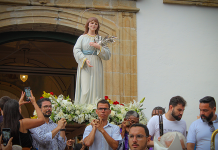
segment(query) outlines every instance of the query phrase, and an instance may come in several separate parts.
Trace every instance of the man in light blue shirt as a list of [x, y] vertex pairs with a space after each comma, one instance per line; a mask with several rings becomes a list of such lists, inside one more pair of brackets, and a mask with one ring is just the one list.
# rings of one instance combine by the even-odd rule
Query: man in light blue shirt
[[[190, 150], [194, 150], [195, 145], [196, 143], [196, 150], [208, 150], [210, 149], [211, 137], [212, 133], [217, 129], [218, 129], [218, 118], [216, 113], [215, 115], [216, 109], [216, 103], [214, 98], [209, 96], [207, 96], [198, 101], [201, 103], [199, 104], [200, 114], [201, 118], [193, 122], [190, 127], [188, 132], [187, 141], [187, 149]], [[215, 141], [215, 146], [216, 150], [218, 150], [218, 136], [216, 136]]]
[[83, 137], [83, 138], [85, 145], [89, 147], [89, 150], [116, 150], [118, 147], [119, 143], [122, 139], [120, 132], [120, 128], [116, 125], [110, 124], [108, 121], [108, 116], [111, 114], [110, 105], [108, 101], [103, 99], [104, 100], [100, 100], [97, 104], [96, 114], [98, 115], [99, 119], [94, 119], [91, 123], [91, 125], [87, 126], [84, 132]]
[[45, 118], [45, 123], [42, 125], [38, 127], [30, 129], [31, 134], [33, 139], [33, 147], [38, 149], [39, 150], [64, 150], [66, 146], [66, 142], [67, 140], [65, 134], [65, 132], [66, 120], [63, 118], [58, 121], [58, 124], [54, 123], [49, 117], [51, 116], [52, 109], [52, 105], [50, 99], [48, 98], [43, 98], [37, 101], [37, 103], [39, 107], [39, 109], [40, 107]]

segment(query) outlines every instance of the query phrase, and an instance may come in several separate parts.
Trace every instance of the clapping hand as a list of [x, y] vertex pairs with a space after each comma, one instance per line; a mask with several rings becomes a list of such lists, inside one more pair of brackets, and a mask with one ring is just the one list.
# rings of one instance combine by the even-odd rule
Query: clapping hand
[[64, 129], [66, 125], [67, 124], [66, 119], [62, 118], [58, 121], [58, 125], [60, 129]]
[[103, 121], [100, 117], [100, 121], [99, 119], [95, 124], [96, 128], [101, 132], [105, 129], [102, 128], [104, 127], [103, 122]]

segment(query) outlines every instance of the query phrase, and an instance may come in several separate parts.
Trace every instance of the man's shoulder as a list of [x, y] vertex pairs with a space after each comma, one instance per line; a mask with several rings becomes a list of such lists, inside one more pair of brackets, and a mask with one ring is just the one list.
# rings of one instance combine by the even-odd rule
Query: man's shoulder
[[191, 126], [196, 125], [202, 124], [204, 122], [200, 119], [198, 119], [196, 120], [191, 123]]
[[92, 125], [88, 125], [87, 127], [86, 125], [85, 131], [88, 130], [92, 129]]
[[[148, 124], [158, 122], [159, 124], [159, 115], [157, 115], [153, 116], [149, 121]], [[163, 114], [163, 116], [164, 116], [164, 115]]]

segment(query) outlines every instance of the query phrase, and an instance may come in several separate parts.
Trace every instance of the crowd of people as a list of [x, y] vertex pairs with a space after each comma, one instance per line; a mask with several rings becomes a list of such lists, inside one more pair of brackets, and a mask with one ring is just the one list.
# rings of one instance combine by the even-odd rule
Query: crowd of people
[[[46, 98], [39, 99], [37, 103], [31, 91], [30, 102], [24, 101], [25, 92], [22, 92], [19, 102], [7, 96], [0, 98], [0, 107], [2, 116], [0, 117], [1, 125], [1, 131], [5, 128], [10, 128], [10, 138], [5, 146], [1, 144], [1, 149], [6, 150], [10, 150], [16, 147], [20, 147], [29, 149], [48, 150], [108, 150], [147, 150], [145, 149], [153, 150], [155, 145], [154, 138], [156, 138], [168, 149], [176, 136], [178, 135], [182, 148], [190, 150], [210, 150], [211, 137], [212, 133], [218, 128], [218, 118], [216, 113], [216, 103], [214, 97], [207, 96], [199, 100], [200, 118], [193, 122], [190, 127], [188, 133], [187, 132], [186, 122], [182, 118], [183, 113], [187, 102], [180, 96], [175, 96], [170, 99], [168, 111], [165, 114], [165, 109], [161, 107], [155, 107], [151, 113], [152, 117], [149, 121], [147, 125], [141, 124], [139, 122], [140, 115], [137, 112], [132, 110], [127, 112], [125, 118], [120, 126], [115, 125], [108, 122], [108, 118], [111, 112], [109, 102], [103, 99], [98, 102], [96, 112], [98, 118], [94, 119], [84, 130], [83, 137], [79, 143], [75, 145], [75, 139], [67, 139], [65, 133], [66, 129], [65, 127], [67, 123], [64, 118], [60, 119], [58, 123], [54, 123], [50, 118], [52, 111], [52, 105], [50, 99]], [[32, 103], [36, 111], [38, 117], [37, 119], [23, 118], [21, 114], [21, 106], [27, 103]], [[163, 136], [160, 131], [160, 115], [162, 117], [163, 127], [162, 125]], [[216, 145], [216, 150], [218, 149], [218, 145]], [[0, 142], [2, 142], [2, 134], [1, 138]]]

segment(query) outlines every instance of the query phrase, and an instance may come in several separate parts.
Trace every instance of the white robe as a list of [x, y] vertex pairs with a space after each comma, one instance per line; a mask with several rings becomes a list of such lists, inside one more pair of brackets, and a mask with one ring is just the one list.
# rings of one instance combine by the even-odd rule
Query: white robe
[[[104, 85], [103, 83], [104, 79], [102, 59], [105, 60], [109, 60], [111, 55], [109, 48], [105, 47], [101, 47], [100, 49], [97, 49], [89, 45], [90, 42], [94, 42], [94, 40], [95, 36], [90, 36], [92, 35], [84, 34], [86, 35], [81, 35], [78, 39], [74, 47], [73, 51], [75, 59], [78, 64], [77, 73], [76, 85], [75, 98], [75, 104], [94, 104], [97, 99], [102, 98], [103, 98], [104, 94]], [[90, 64], [94, 67], [88, 67], [86, 63], [86, 59], [90, 60]], [[86, 52], [89, 51], [89, 55], [85, 55], [84, 53], [88, 53]], [[92, 55], [95, 50], [96, 55]]]

